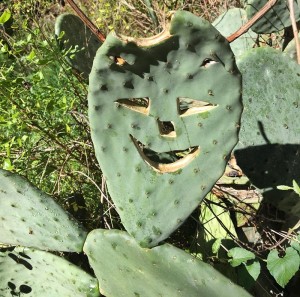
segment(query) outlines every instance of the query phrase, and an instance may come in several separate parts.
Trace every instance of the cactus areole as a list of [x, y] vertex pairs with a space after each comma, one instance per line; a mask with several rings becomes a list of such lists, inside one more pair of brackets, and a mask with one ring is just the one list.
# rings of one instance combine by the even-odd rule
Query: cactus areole
[[241, 76], [236, 66], [234, 56], [227, 41], [210, 23], [187, 12], [181, 11], [174, 14], [167, 30], [155, 37], [146, 39], [136, 39], [117, 36], [112, 31], [97, 53], [90, 76], [89, 95], [89, 115], [93, 140], [98, 161], [106, 178], [109, 191], [126, 229], [143, 246], [153, 246], [167, 237], [183, 222], [208, 192], [224, 171], [227, 158], [237, 141], [239, 123], [242, 110], [241, 97]]

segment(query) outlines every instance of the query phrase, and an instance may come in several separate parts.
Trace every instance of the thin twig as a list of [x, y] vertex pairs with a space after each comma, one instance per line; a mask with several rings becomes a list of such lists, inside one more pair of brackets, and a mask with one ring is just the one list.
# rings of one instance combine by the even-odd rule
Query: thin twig
[[92, 32], [101, 42], [103, 42], [105, 41], [105, 37], [100, 31], [92, 22], [77, 5], [73, 0], [66, 0], [79, 17]]
[[100, 200], [101, 204], [103, 204], [103, 200], [105, 200], [102, 198], [106, 197], [105, 194], [105, 185], [106, 183], [105, 178], [106, 177], [102, 176], [101, 183], [101, 196]]
[[296, 22], [295, 17], [294, 6], [294, 2], [293, 0], [289, 0], [290, 17], [293, 30], [293, 32], [295, 40], [295, 44], [297, 55], [297, 61], [299, 65], [300, 63], [300, 43], [298, 35], [298, 31]]
[[[291, 238], [291, 236], [295, 230], [299, 229], [300, 225], [300, 219], [295, 225], [295, 226], [289, 229], [285, 236], [283, 236], [283, 238], [275, 244], [268, 248], [269, 249], [273, 249], [279, 246], [280, 245], [286, 240]], [[274, 230], [273, 231], [274, 233]]]
[[113, 205], [109, 200], [108, 198], [102, 190], [93, 179], [83, 172], [74, 170], [72, 173], [76, 173], [80, 174], [84, 176], [97, 188], [101, 195], [102, 196], [103, 194], [103, 196], [106, 200], [108, 203], [109, 204], [113, 207]]
[[244, 25], [239, 29], [228, 37], [227, 38], [228, 42], [230, 43], [237, 39], [239, 37], [247, 32], [259, 19], [263, 17], [266, 12], [268, 11], [276, 4], [277, 0], [269, 0], [251, 19]]

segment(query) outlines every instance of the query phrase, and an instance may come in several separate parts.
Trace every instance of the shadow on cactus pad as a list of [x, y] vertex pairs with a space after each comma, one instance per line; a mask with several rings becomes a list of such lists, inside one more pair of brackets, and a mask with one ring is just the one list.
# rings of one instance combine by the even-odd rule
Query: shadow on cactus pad
[[78, 267], [69, 262], [63, 258], [55, 255], [49, 252], [23, 247], [17, 247], [13, 248], [0, 248], [0, 297], [18, 296], [39, 297], [53, 296], [76, 297], [85, 296], [94, 297], [99, 296], [99, 291], [97, 279], [96, 279]]
[[294, 193], [288, 193], [285, 191], [276, 190], [278, 185], [290, 185], [292, 180], [299, 180], [300, 174], [300, 145], [296, 144], [287, 144], [283, 145], [277, 144], [268, 144], [249, 147], [235, 151], [236, 161], [255, 186], [263, 190], [265, 199], [275, 205], [282, 210], [294, 214], [300, 214], [300, 201]]

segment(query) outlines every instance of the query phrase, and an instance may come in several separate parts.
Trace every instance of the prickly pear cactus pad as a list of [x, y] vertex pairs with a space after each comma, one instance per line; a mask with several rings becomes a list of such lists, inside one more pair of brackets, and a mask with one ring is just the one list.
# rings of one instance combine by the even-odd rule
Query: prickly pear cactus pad
[[49, 196], [45, 194], [33, 186], [24, 178], [16, 174], [0, 169], [0, 243], [33, 247], [45, 250], [49, 250], [78, 252], [82, 251], [83, 244], [87, 234], [85, 230], [72, 218]]
[[[244, 111], [242, 116], [241, 127], [239, 138], [239, 142], [235, 149], [235, 154], [238, 164], [249, 178], [255, 186], [268, 191], [272, 191], [270, 197], [273, 201], [281, 194], [286, 196], [287, 191], [279, 191], [273, 192], [276, 186], [290, 184], [293, 179], [299, 182], [300, 172], [300, 84], [300, 66], [280, 52], [270, 48], [257, 48], [246, 53], [238, 60], [238, 64], [243, 76], [243, 93]], [[294, 199], [292, 209], [296, 210], [300, 215], [300, 208], [299, 199]], [[295, 205], [296, 201], [298, 206]]]
[[250, 295], [240, 287], [234, 284], [217, 271], [210, 265], [196, 259], [187, 253], [168, 244], [163, 245], [150, 249], [141, 248], [132, 237], [125, 232], [114, 230], [99, 230], [93, 230], [88, 236], [84, 246], [84, 250], [88, 257], [91, 265], [99, 281], [101, 293], [108, 297], [129, 297], [133, 296], [148, 297], [158, 296], [165, 297], [169, 296], [176, 297], [197, 297], [201, 296], [220, 297], [230, 297], [234, 296], [245, 297], [250, 297]]
[[164, 239], [184, 221], [223, 173], [228, 155], [237, 141], [238, 130], [242, 108], [241, 101], [241, 76], [236, 66], [233, 54], [227, 42], [210, 23], [187, 12], [182, 11], [174, 14], [169, 30], [154, 38], [145, 40], [121, 39], [112, 32], [98, 51], [95, 59], [90, 77], [89, 92], [89, 115], [93, 140], [97, 158], [107, 181], [108, 188], [127, 231], [144, 246], [153, 246]]
[[299, 116], [300, 110], [300, 66], [277, 50], [268, 47], [251, 49], [238, 59], [238, 64], [243, 76], [243, 95], [244, 111], [242, 117], [239, 146], [242, 147], [253, 145], [260, 145], [268, 143], [295, 144], [300, 144], [300, 120]]
[[[223, 36], [229, 36], [236, 31], [248, 21], [245, 9], [237, 8], [233, 8], [228, 10], [217, 18], [213, 23], [216, 29], [220, 31]], [[257, 36], [251, 29], [234, 41], [230, 43], [231, 48], [235, 56], [239, 56], [244, 52], [254, 46]]]
[[[287, 0], [277, 0], [276, 4], [260, 19], [250, 28], [257, 33], [263, 33], [261, 34], [268, 33], [277, 32], [287, 27], [291, 26], [290, 14], [289, 5]], [[246, 3], [246, 9], [247, 15], [249, 19], [253, 17], [269, 0], [247, 0]], [[299, 0], [294, 0], [295, 17], [298, 21], [300, 18], [300, 4]]]
[[100, 296], [97, 280], [76, 266], [64, 259], [47, 252], [22, 247], [18, 247], [13, 250], [9, 250], [0, 252], [0, 297], [6, 297], [17, 296], [38, 297], [60, 296], [67, 297], [83, 297], [81, 296], [93, 297]]
[[[67, 60], [73, 68], [77, 70], [82, 73], [83, 77], [87, 79], [91, 70], [94, 58], [98, 49], [102, 44], [92, 32], [81, 20], [78, 16], [71, 14], [66, 13], [61, 15], [56, 19], [55, 26], [55, 34], [58, 38], [63, 32], [63, 36], [59, 39], [59, 43], [62, 49], [65, 50]], [[76, 51], [74, 54], [74, 49]]]

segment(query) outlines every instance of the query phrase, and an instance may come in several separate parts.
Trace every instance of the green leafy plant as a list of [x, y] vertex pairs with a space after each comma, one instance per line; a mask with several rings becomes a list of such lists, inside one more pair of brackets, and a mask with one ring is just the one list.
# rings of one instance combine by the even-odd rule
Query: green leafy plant
[[281, 190], [285, 190], [285, 191], [289, 190], [293, 190], [294, 192], [300, 196], [300, 188], [298, 184], [295, 180], [293, 180], [292, 184], [292, 188], [291, 186], [287, 186], [283, 185], [277, 186], [277, 189]]
[[[254, 253], [247, 250], [243, 248], [238, 247], [234, 247], [236, 248], [233, 248], [228, 251], [228, 257], [232, 258], [228, 261], [232, 267], [236, 267], [241, 265], [242, 267], [246, 269], [247, 272], [252, 279], [252, 283], [250, 282], [249, 284], [248, 278], [245, 277], [247, 281], [240, 281], [247, 287], [253, 285], [254, 281], [256, 281], [259, 275], [261, 270], [261, 266], [259, 262], [256, 258]], [[248, 285], [247, 283], [248, 280]]]
[[[299, 235], [293, 235], [293, 232], [298, 230], [300, 225], [300, 221], [299, 221], [294, 227], [289, 229], [288, 234], [283, 238], [282, 242], [287, 239], [291, 240], [290, 241], [290, 245], [282, 250], [279, 255], [278, 250], [274, 247], [268, 254], [265, 260], [264, 260], [267, 264], [267, 268], [276, 281], [280, 286], [284, 288], [289, 282], [295, 274], [299, 271], [300, 263]], [[246, 249], [238, 247], [234, 247], [228, 251], [229, 262], [231, 266], [236, 267], [241, 265], [245, 265], [244, 266], [251, 277], [255, 280], [257, 279], [261, 271], [261, 267], [259, 261], [256, 257], [254, 253], [249, 251]], [[294, 179], [293, 182], [293, 187], [285, 186], [281, 185], [276, 187], [280, 190], [292, 190], [300, 196], [299, 186]], [[278, 242], [276, 246], [279, 246]]]
[[300, 263], [300, 259], [299, 254], [296, 250], [291, 247], [289, 247], [284, 251], [285, 255], [283, 257], [279, 257], [278, 252], [278, 251], [274, 249], [275, 250], [270, 251], [270, 252], [267, 258], [267, 267], [270, 272], [280, 286], [285, 287], [286, 285], [299, 269]]
[[[1, 77], [0, 82], [0, 111], [1, 147], [0, 162], [2, 169], [18, 172], [25, 176], [42, 190], [56, 197], [60, 204], [71, 210], [71, 201], [75, 194], [79, 194], [85, 197], [87, 217], [82, 222], [87, 225], [97, 221], [91, 219], [99, 216], [98, 196], [102, 195], [95, 184], [101, 184], [101, 175], [92, 173], [98, 172], [99, 168], [93, 161], [95, 157], [92, 149], [87, 116], [87, 87], [84, 81], [77, 75], [72, 74], [72, 70], [59, 50], [53, 33], [54, 28], [41, 27], [32, 11], [24, 12], [29, 7], [19, 7], [19, 3], [13, 5], [11, 9], [14, 30], [12, 35], [8, 35], [5, 31], [0, 40]], [[20, 10], [20, 18], [13, 17]], [[21, 16], [28, 15], [27, 19]], [[78, 193], [73, 193], [75, 188]], [[99, 222], [94, 227], [99, 227]]]
[[8, 22], [11, 17], [11, 13], [9, 9], [7, 9], [1, 14], [0, 19], [0, 25], [4, 25], [7, 21]]

